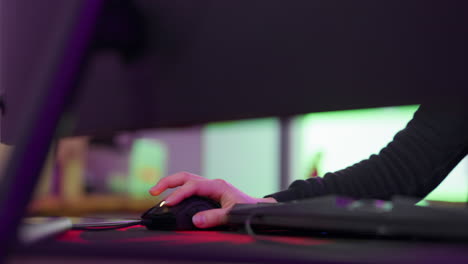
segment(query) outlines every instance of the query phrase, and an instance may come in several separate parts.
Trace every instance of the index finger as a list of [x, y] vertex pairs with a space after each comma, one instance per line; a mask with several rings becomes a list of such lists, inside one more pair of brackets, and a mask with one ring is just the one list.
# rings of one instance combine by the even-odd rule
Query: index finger
[[180, 186], [184, 184], [188, 181], [192, 179], [198, 179], [202, 178], [203, 180], [203, 177], [193, 174], [186, 172], [178, 172], [178, 173], [168, 176], [162, 179], [154, 186], [149, 190], [150, 194], [154, 196], [161, 194], [164, 191], [169, 188], [174, 188]]

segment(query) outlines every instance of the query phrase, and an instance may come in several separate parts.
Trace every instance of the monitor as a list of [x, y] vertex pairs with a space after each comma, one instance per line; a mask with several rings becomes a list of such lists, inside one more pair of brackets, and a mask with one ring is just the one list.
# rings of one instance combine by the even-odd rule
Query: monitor
[[[205, 0], [189, 4], [184, 1], [109, 1], [113, 4], [111, 11], [119, 14], [119, 7], [134, 11], [134, 15], [129, 17], [132, 32], [141, 29], [134, 36], [118, 28], [122, 22], [109, 15], [105, 33], [111, 36], [112, 30], [143, 44], [129, 44], [115, 39], [116, 47], [109, 46], [112, 38], [100, 38], [99, 52], [94, 52], [85, 68], [77, 99], [68, 109], [76, 114], [72, 121], [75, 134], [100, 133], [151, 127], [191, 125], [211, 121], [231, 120], [250, 117], [263, 117], [303, 113], [419, 103], [424, 100], [437, 100], [454, 92], [465, 93], [466, 41], [463, 36], [466, 19], [460, 2], [420, 1], [379, 1], [363, 0], [351, 1], [300, 0], [293, 3], [260, 0], [236, 3], [227, 3]], [[4, 87], [15, 87], [5, 93], [5, 101], [8, 111], [3, 140], [15, 134], [16, 116], [25, 102], [24, 96], [33, 86], [31, 79], [57, 51], [50, 42], [59, 42], [60, 21], [73, 16], [65, 14], [68, 8], [79, 10], [80, 1], [68, 2], [49, 0], [49, 4], [35, 7], [23, 1], [16, 1], [5, 8], [15, 8], [25, 16], [6, 16], [3, 31], [8, 40], [4, 44]]]
[[[419, 106], [414, 104], [408, 106], [384, 107], [315, 113], [297, 116], [292, 123], [291, 151], [290, 162], [290, 177], [289, 182], [299, 179], [305, 179], [324, 176], [328, 172], [337, 171], [369, 158], [372, 154], [376, 154], [390, 142], [396, 134], [406, 126]], [[441, 183], [423, 199], [433, 201], [456, 202], [465, 203], [468, 191], [468, 157], [459, 163]]]

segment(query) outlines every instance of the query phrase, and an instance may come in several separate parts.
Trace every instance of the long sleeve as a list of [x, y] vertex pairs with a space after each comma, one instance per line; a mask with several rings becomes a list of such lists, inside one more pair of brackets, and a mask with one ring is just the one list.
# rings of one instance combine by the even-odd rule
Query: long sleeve
[[297, 200], [330, 194], [334, 194], [357, 198], [370, 198], [387, 200], [397, 194], [422, 198], [435, 188], [448, 174], [468, 153], [468, 108], [464, 102], [449, 105], [443, 104], [438, 106], [430, 105], [422, 105], [416, 112], [413, 118], [403, 130], [396, 134], [393, 140], [376, 155], [342, 170], [325, 174], [323, 178], [314, 178], [306, 180], [298, 180], [292, 183], [287, 190], [269, 195], [279, 201]]

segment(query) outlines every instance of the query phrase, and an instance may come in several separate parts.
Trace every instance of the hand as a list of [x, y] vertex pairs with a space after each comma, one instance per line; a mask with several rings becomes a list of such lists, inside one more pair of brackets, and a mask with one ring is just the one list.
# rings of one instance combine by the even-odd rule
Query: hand
[[169, 188], [181, 187], [165, 198], [166, 205], [172, 206], [191, 196], [195, 195], [207, 197], [220, 203], [223, 208], [203, 211], [195, 214], [192, 220], [195, 226], [199, 228], [207, 228], [216, 226], [226, 224], [227, 220], [227, 214], [232, 207], [237, 203], [243, 203], [252, 204], [261, 202], [272, 203], [277, 201], [273, 198], [254, 198], [242, 192], [229, 183], [224, 180], [219, 179], [211, 180], [186, 172], [180, 172], [173, 175], [163, 178], [153, 187], [149, 191], [151, 195], [155, 196], [160, 194]]

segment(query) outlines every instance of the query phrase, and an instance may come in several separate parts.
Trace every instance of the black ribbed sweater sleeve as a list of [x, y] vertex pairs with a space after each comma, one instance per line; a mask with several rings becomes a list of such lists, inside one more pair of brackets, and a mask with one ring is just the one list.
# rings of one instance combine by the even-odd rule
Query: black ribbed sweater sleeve
[[447, 175], [468, 153], [468, 112], [465, 103], [459, 103], [450, 105], [438, 106], [422, 105], [416, 112], [413, 118], [402, 131], [397, 134], [391, 142], [376, 155], [342, 170], [325, 174], [323, 178], [313, 178], [306, 180], [298, 180], [292, 183], [288, 189], [268, 196], [272, 197], [281, 202], [308, 198], [330, 194], [334, 194], [357, 198], [391, 199], [392, 196], [397, 194], [422, 198], [435, 188]]

